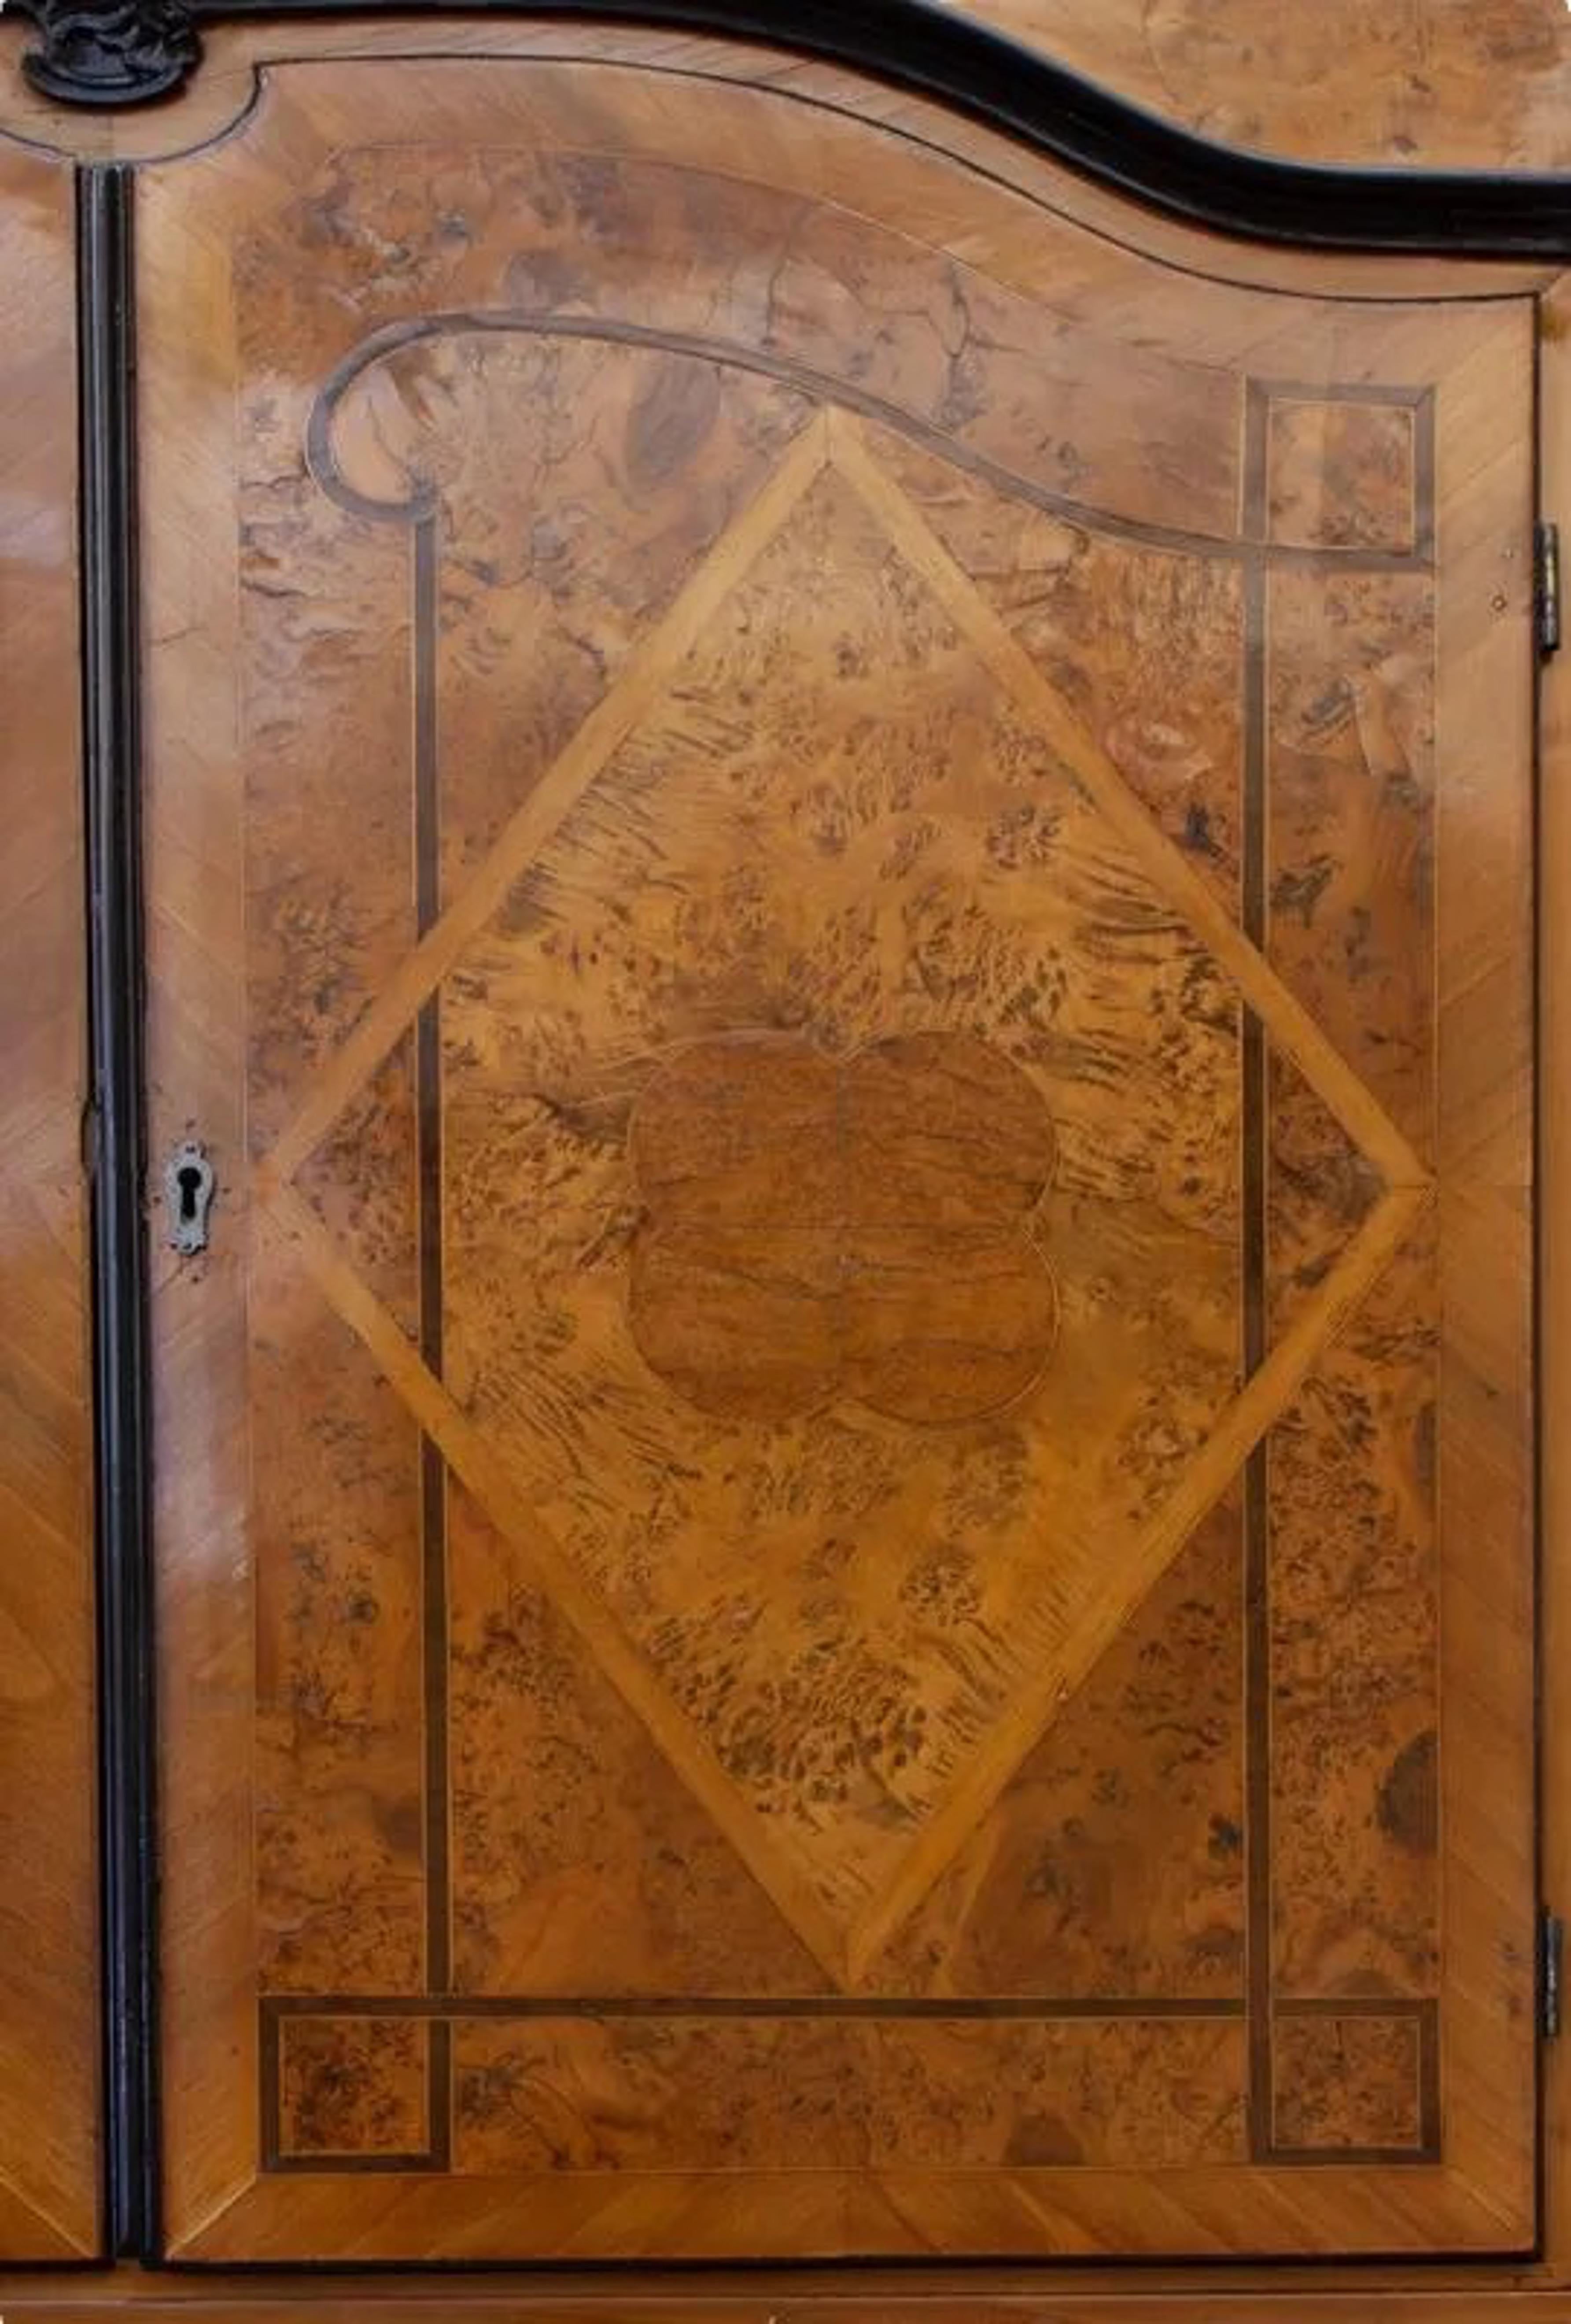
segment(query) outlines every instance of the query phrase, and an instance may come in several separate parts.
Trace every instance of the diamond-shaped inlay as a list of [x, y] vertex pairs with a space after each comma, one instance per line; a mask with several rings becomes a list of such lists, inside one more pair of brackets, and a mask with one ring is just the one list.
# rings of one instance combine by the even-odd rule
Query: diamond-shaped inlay
[[[833, 1977], [860, 1976], [1236, 1471], [1398, 1237], [1418, 1195], [1392, 1191], [1351, 1228], [1254, 1379], [1240, 1379], [1240, 1000], [1246, 1000], [1392, 1188], [1413, 1185], [1401, 1142], [847, 426], [813, 423], [716, 549], [307, 1099], [263, 1180], [317, 1259], [319, 1275], [502, 1532], [533, 1553], [569, 1619]], [[445, 1378], [439, 1385], [284, 1186], [433, 991], [441, 1014]]]

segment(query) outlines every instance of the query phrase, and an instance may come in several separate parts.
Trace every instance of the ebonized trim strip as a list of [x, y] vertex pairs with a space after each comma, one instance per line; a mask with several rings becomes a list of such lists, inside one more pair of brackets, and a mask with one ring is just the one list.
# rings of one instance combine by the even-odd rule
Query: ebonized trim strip
[[88, 931], [88, 1139], [92, 1267], [98, 1749], [108, 2252], [118, 2258], [150, 2255], [158, 2236], [155, 1716], [151, 1547], [148, 1293], [144, 1236], [143, 990], [139, 810], [140, 700], [132, 178], [121, 165], [82, 165], [78, 173], [82, 688]]

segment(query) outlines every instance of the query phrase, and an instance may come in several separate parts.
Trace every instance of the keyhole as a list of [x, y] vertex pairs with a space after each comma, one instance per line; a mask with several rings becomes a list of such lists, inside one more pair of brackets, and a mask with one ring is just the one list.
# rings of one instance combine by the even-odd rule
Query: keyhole
[[208, 1216], [215, 1188], [215, 1172], [205, 1149], [197, 1140], [188, 1140], [176, 1148], [167, 1160], [163, 1176], [163, 1192], [169, 1223], [168, 1238], [172, 1249], [186, 1256], [207, 1250]]

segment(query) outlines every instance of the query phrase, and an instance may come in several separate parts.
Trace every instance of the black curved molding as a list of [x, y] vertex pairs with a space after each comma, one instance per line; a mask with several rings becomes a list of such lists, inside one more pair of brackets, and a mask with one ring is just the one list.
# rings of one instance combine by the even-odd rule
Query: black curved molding
[[[1171, 217], [1257, 242], [1375, 253], [1571, 259], [1571, 175], [1344, 167], [1274, 159], [1201, 138], [934, 0], [465, 0], [462, 14], [610, 21], [756, 40], [841, 63], [942, 101], [1015, 137], [1107, 187]], [[88, 107], [142, 103], [174, 93], [199, 64], [201, 27], [220, 23], [437, 14], [427, 0], [13, 0], [42, 36], [23, 61], [32, 85], [56, 100]]]

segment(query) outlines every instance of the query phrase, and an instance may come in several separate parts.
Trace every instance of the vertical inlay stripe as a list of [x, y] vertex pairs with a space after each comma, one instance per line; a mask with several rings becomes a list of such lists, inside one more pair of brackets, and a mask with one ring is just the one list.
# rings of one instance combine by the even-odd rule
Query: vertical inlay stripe
[[[1268, 1533], [1268, 1439], [1263, 1435], [1250, 1452], [1243, 1474], [1244, 1550], [1245, 1800], [1247, 1844], [1245, 1964], [1249, 2037], [1249, 2126], [1251, 2151], [1257, 2161], [1269, 2153], [1272, 2140], [1269, 1537]], [[1243, 463], [1244, 614], [1241, 922], [1246, 939], [1263, 953], [1267, 938], [1267, 572], [1269, 402], [1265, 389], [1252, 380], [1245, 386]], [[1241, 1364], [1245, 1382], [1258, 1371], [1268, 1353], [1267, 1297], [1269, 1047], [1259, 1014], [1245, 1004], [1241, 1022], [1242, 1329]]]
[[[424, 1828], [427, 1978], [431, 1991], [446, 1991], [452, 1978], [449, 1849], [448, 1606], [446, 1466], [437, 1446], [426, 1435], [421, 1443], [421, 1518], [424, 1734]], [[438, 527], [435, 510], [423, 510], [412, 530], [411, 685], [413, 734], [414, 869], [417, 935], [427, 936], [441, 912], [440, 816], [437, 718]], [[435, 1379], [442, 1378], [444, 1350], [442, 1077], [440, 992], [435, 990], [423, 1001], [417, 1019], [416, 1077], [419, 1281], [418, 1323], [420, 1353]], [[429, 2061], [432, 2148], [444, 2151], [449, 2140], [446, 2041], [433, 2044]]]

